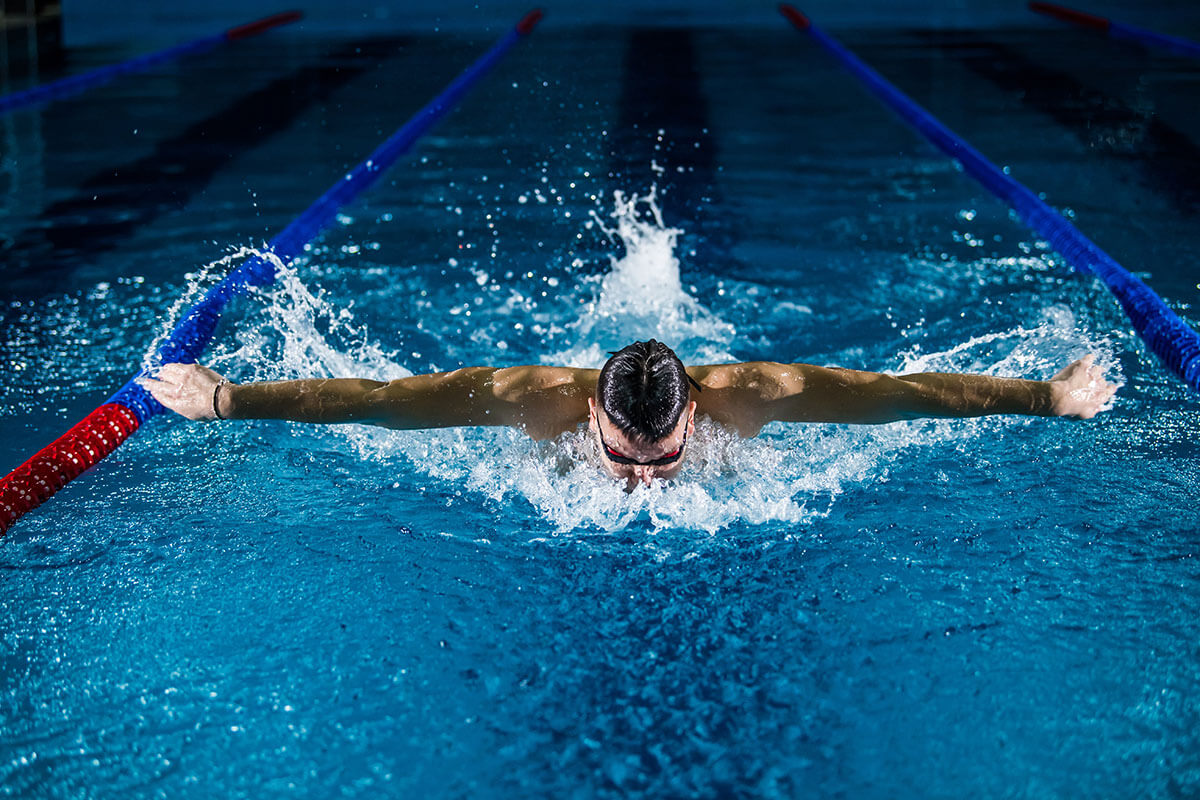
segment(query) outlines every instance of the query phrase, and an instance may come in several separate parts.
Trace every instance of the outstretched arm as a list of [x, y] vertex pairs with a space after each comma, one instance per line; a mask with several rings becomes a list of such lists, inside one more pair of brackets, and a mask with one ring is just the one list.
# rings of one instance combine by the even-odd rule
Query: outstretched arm
[[194, 364], [165, 364], [156, 375], [142, 381], [158, 402], [190, 419], [278, 419], [316, 423], [364, 423], [404, 429], [488, 425], [508, 425], [522, 428], [536, 438], [551, 437], [587, 419], [587, 398], [595, 389], [595, 371], [556, 367], [473, 367], [447, 372], [413, 376], [388, 382], [359, 379], [312, 379], [234, 384], [210, 369]]
[[1116, 391], [1116, 386], [1104, 379], [1103, 371], [1090, 355], [1071, 364], [1048, 381], [948, 373], [924, 373], [896, 376], [871, 372], [808, 365], [762, 362], [694, 368], [706, 390], [700, 397], [700, 410], [750, 436], [769, 421], [860, 423], [880, 423], [924, 417], [967, 417], [994, 414], [1010, 414], [1090, 418], [1100, 411]]

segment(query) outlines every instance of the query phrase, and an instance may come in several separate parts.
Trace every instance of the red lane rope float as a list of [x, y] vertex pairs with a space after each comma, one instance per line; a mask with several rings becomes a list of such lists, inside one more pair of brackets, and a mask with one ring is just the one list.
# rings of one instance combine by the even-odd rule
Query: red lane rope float
[[810, 27], [811, 22], [804, 14], [794, 7], [787, 4], [781, 4], [778, 8], [785, 18], [789, 20], [798, 30], [806, 30]]
[[1110, 38], [1132, 41], [1143, 46], [1164, 49], [1176, 55], [1195, 58], [1200, 58], [1200, 43], [1172, 35], [1159, 33], [1079, 10], [1065, 7], [1052, 3], [1036, 1], [1029, 3], [1029, 8], [1033, 11], [1067, 22], [1106, 33]]
[[225, 33], [225, 38], [231, 41], [249, 37], [265, 31], [271, 28], [297, 21], [303, 17], [301, 12], [293, 10], [272, 15], [259, 20], [248, 23], [228, 29]]
[[68, 97], [112, 80], [119, 76], [143, 71], [173, 60], [209, 51], [227, 42], [247, 38], [277, 26], [290, 23], [303, 18], [300, 11], [287, 11], [229, 29], [221, 33], [207, 36], [195, 40], [72, 76], [0, 97], [0, 113], [11, 111]]
[[517, 24], [515, 27], [516, 32], [523, 36], [529, 35], [544, 16], [544, 12], [540, 9], [534, 9], [526, 14]]
[[1110, 26], [1110, 20], [1090, 13], [1045, 2], [1029, 2], [1030, 10], [1058, 19], [1085, 27], [1107, 32]]
[[38, 452], [0, 482], [0, 534], [25, 513], [39, 505], [80, 474], [110, 454], [139, 428], [140, 423], [136, 414], [125, 406], [115, 403], [108, 403], [98, 407], [59, 438]]

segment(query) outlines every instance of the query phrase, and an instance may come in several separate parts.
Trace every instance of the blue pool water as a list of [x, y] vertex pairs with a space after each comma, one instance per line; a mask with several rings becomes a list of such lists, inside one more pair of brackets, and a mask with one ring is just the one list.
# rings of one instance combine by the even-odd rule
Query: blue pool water
[[[1200, 460], [1196, 398], [1149, 355], [1101, 284], [1077, 275], [968, 178], [883, 110], [818, 50], [782, 24], [775, 28], [561, 28], [531, 37], [272, 288], [234, 302], [205, 361], [238, 380], [325, 375], [393, 376], [479, 363], [602, 363], [606, 350], [652, 335], [675, 345], [686, 361], [795, 360], [888, 371], [951, 370], [1047, 377], [1072, 358], [1093, 351], [1123, 386], [1112, 409], [1091, 422], [1006, 418], [857, 427], [774, 425], [747, 442], [702, 424], [681, 480], [626, 494], [598, 471], [583, 433], [540, 444], [503, 429], [401, 432], [260, 422], [201, 425], [163, 416], [14, 527], [0, 545], [0, 795], [19, 797], [351, 796], [356, 797], [1190, 797], [1200, 792]], [[0, 315], [0, 469], [10, 470], [121, 386], [191, 298], [280, 229], [481, 52], [490, 35], [275, 35], [0, 121], [3, 287]], [[1197, 69], [1192, 63], [1034, 23], [1022, 28], [835, 30], [844, 42], [1020, 180], [1027, 183], [1197, 325]]]

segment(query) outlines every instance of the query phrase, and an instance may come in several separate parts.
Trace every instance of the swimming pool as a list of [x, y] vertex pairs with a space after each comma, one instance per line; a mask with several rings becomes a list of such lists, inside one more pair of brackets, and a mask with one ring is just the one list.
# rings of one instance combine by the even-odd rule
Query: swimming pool
[[[884, 111], [821, 53], [781, 23], [778, 28], [587, 28], [541, 32], [522, 45], [275, 288], [234, 303], [205, 361], [239, 379], [346, 373], [385, 377], [474, 363], [602, 362], [606, 350], [652, 334], [676, 346], [685, 360], [791, 359], [883, 370], [952, 369], [1045, 377], [1074, 355], [1095, 350], [1124, 381], [1114, 410], [1089, 423], [1001, 418], [868, 427], [778, 426], [744, 443], [704, 429], [684, 481], [625, 494], [588, 463], [586, 436], [538, 445], [508, 431], [389, 432], [258, 423], [191, 425], [163, 417], [13, 528], [1, 544], [0, 786], [7, 796], [347, 795], [352, 796], [1188, 796], [1199, 790], [1197, 404], [1146, 352], [1103, 287], [1074, 274], [981, 189]], [[3, 469], [10, 469], [108, 395], [135, 371], [180, 298], [220, 277], [240, 248], [267, 240], [476, 55], [491, 37], [277, 35], [1, 122], [5, 135], [3, 359]], [[1196, 325], [1195, 66], [1068, 30], [1032, 25], [1011, 30], [836, 30], [851, 48], [1057, 207]]]

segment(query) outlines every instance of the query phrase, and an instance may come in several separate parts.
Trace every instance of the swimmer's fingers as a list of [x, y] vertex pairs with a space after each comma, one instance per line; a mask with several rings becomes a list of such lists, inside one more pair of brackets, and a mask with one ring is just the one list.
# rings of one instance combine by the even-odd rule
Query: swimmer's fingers
[[219, 382], [222, 378], [220, 374], [208, 368], [196, 363], [169, 363], [161, 366], [153, 376], [164, 381], [185, 385], [207, 384]]
[[1054, 387], [1053, 414], [1089, 419], [1104, 409], [1111, 400], [1117, 389], [1117, 384], [1105, 380], [1103, 367], [1095, 364], [1095, 354], [1090, 354], [1070, 364], [1050, 380]]
[[194, 366], [176, 363], [169, 363], [161, 366], [154, 372], [154, 378], [162, 382], [167, 382], [175, 384], [181, 384], [187, 374], [188, 368]]
[[1082, 419], [1090, 419], [1104, 409], [1116, 392], [1117, 385], [1102, 381], [1090, 387], [1078, 388], [1071, 391], [1072, 405], [1064, 414]]
[[1088, 354], [1083, 357], [1071, 363], [1056, 374], [1051, 380], [1054, 381], [1069, 381], [1073, 378], [1080, 372], [1086, 372], [1093, 369], [1099, 369], [1102, 375], [1103, 369], [1095, 366], [1094, 362], [1095, 358], [1095, 354]]
[[165, 364], [153, 375], [144, 376], [137, 381], [162, 405], [192, 420], [210, 420], [215, 418], [212, 406], [213, 394], [222, 377], [214, 371], [197, 364]]
[[1094, 408], [1093, 414], [1107, 408], [1118, 388], [1117, 384], [1106, 380], [1104, 368], [1097, 365], [1089, 368], [1088, 373], [1089, 382], [1088, 387]]
[[165, 406], [174, 410], [176, 405], [186, 396], [185, 390], [179, 384], [148, 376], [144, 376], [137, 379], [138, 383], [150, 393], [153, 398]]

